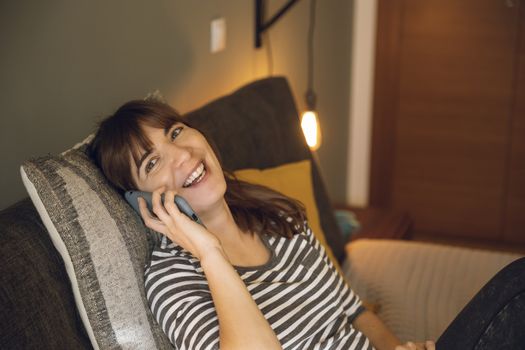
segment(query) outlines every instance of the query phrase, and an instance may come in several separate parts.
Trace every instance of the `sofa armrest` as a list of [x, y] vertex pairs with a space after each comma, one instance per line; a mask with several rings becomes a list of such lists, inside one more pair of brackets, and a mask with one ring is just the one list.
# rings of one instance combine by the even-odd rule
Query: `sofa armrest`
[[521, 256], [517, 254], [478, 250], [426, 243], [392, 240], [361, 239], [350, 243], [346, 247], [347, 257], [343, 266], [344, 273], [352, 288], [363, 300], [378, 307], [378, 315], [397, 336], [404, 340], [414, 340], [437, 339], [453, 319], [486, 282], [503, 267]]

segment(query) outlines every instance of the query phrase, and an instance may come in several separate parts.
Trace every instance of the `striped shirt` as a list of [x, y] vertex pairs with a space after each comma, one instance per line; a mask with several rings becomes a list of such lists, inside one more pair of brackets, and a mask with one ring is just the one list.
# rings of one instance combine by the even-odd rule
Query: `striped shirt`
[[[305, 222], [303, 231], [290, 238], [261, 235], [262, 240], [272, 254], [270, 260], [264, 265], [252, 267], [235, 267], [251, 295], [277, 336], [284, 349], [374, 349], [368, 339], [351, 325], [356, 316], [364, 310], [358, 297], [347, 285], [327, 256], [324, 249]], [[157, 321], [177, 349], [219, 349], [219, 325], [211, 294], [203, 271], [198, 260], [185, 250], [163, 236], [152, 254], [151, 261], [145, 272], [145, 285], [149, 305]]]

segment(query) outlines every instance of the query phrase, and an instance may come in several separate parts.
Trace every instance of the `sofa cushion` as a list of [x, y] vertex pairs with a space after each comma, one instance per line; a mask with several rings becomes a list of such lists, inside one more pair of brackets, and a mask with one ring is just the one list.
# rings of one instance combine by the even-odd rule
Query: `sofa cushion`
[[31, 201], [27, 198], [0, 212], [0, 327], [2, 335], [0, 339], [0, 349], [92, 349], [90, 341], [80, 319], [63, 262], [53, 245]]
[[378, 316], [403, 341], [414, 340], [437, 339], [454, 318], [488, 280], [509, 263], [521, 257], [520, 254], [465, 248], [422, 242], [376, 239], [360, 239], [346, 246], [347, 259], [343, 268], [351, 287], [361, 298], [379, 306]]

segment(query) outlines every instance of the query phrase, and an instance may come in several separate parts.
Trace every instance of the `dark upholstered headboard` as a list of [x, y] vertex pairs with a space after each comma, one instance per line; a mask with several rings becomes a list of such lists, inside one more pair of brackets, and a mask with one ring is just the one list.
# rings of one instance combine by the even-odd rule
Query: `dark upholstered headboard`
[[299, 117], [289, 85], [284, 77], [274, 77], [253, 82], [239, 89], [231, 94], [220, 98], [200, 108], [185, 115], [189, 123], [203, 131], [206, 135], [214, 141], [219, 150], [224, 167], [230, 170], [235, 170], [245, 168], [266, 168], [278, 166], [287, 163], [308, 159], [312, 160], [312, 176], [314, 184], [314, 191], [320, 217], [321, 225], [335, 256], [341, 261], [344, 257], [344, 242], [335, 218], [332, 206], [319, 170], [305, 141], [300, 125]]

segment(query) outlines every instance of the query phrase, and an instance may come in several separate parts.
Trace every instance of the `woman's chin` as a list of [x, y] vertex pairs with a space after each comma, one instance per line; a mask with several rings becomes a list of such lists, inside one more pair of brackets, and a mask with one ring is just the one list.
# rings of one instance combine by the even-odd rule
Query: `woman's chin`
[[202, 212], [206, 212], [213, 208], [217, 207], [219, 203], [225, 202], [224, 195], [226, 190], [226, 186], [225, 182], [216, 181], [208, 181], [208, 183], [202, 184], [207, 186], [201, 186], [197, 188], [192, 188], [193, 186], [188, 188], [181, 194], [189, 203], [192, 207], [197, 213]]

